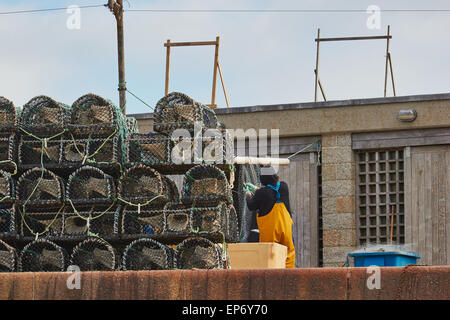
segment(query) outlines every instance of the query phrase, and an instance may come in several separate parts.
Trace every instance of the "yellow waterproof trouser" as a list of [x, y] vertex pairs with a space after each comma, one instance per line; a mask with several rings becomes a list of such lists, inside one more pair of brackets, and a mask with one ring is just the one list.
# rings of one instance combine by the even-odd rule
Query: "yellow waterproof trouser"
[[277, 202], [269, 213], [261, 217], [257, 216], [257, 223], [259, 230], [259, 242], [275, 242], [286, 246], [288, 249], [286, 261], [286, 268], [295, 268], [295, 250], [292, 237], [292, 228], [293, 222], [284, 203]]

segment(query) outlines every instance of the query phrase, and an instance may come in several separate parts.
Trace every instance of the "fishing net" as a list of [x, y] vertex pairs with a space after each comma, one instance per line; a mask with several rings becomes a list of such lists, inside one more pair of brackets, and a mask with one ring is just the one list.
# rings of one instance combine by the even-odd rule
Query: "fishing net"
[[45, 234], [46, 236], [59, 237], [61, 236], [63, 228], [63, 217], [61, 213], [62, 209], [58, 210], [53, 209], [51, 210], [46, 209], [42, 210], [34, 209], [36, 210], [26, 210], [24, 213], [23, 208], [17, 207], [21, 215], [20, 224], [20, 235], [24, 237], [32, 237], [37, 234], [41, 235]]
[[14, 106], [13, 102], [1, 96], [0, 97], [0, 130], [3, 131], [12, 131], [16, 129], [17, 123], [17, 110]]
[[194, 130], [194, 122], [199, 122], [201, 127], [210, 128], [217, 128], [217, 119], [213, 110], [195, 101], [186, 95], [178, 92], [173, 92], [160, 99], [156, 105], [154, 113], [154, 123], [153, 125], [154, 131], [170, 135], [173, 130], [180, 128], [186, 129], [192, 131]]
[[0, 133], [0, 169], [7, 171], [14, 171], [18, 168], [13, 164], [17, 164], [17, 137], [15, 133]]
[[163, 135], [155, 133], [144, 134], [134, 133], [129, 136], [127, 143], [127, 163], [132, 165], [137, 164], [169, 164], [170, 160], [171, 140], [167, 137]]
[[2, 205], [0, 211], [0, 236], [15, 236], [16, 234], [15, 212], [14, 206], [8, 209], [4, 207], [6, 206]]
[[236, 211], [233, 205], [229, 205], [227, 209], [227, 225], [225, 237], [227, 243], [235, 243], [240, 241], [239, 237], [240, 231], [239, 233], [238, 219]]
[[4, 171], [0, 170], [0, 206], [5, 207], [3, 206], [11, 204], [14, 202], [15, 198], [15, 188], [14, 183], [10, 174]]
[[126, 117], [126, 122], [127, 130], [129, 134], [138, 133], [139, 133], [138, 122], [134, 117]]
[[73, 249], [70, 260], [70, 264], [73, 265], [79, 266], [81, 271], [112, 271], [116, 269], [117, 265], [116, 253], [110, 244], [99, 238], [93, 237], [85, 240], [80, 243]]
[[224, 263], [222, 259], [222, 250], [219, 246], [204, 238], [198, 237], [191, 237], [186, 239], [177, 246], [176, 255], [176, 264], [178, 269], [224, 269]]
[[20, 139], [19, 145], [18, 158], [19, 165], [35, 167], [41, 167], [42, 164], [47, 165], [58, 165], [61, 161], [62, 151], [61, 138], [56, 138], [47, 141], [43, 143], [42, 141], [22, 135]]
[[183, 184], [183, 191], [182, 202], [187, 203], [205, 204], [212, 203], [217, 203], [217, 201], [224, 201], [228, 203], [232, 203], [231, 189], [228, 183], [225, 173], [215, 165], [198, 165], [186, 171]]
[[249, 242], [250, 230], [257, 229], [256, 216], [256, 212], [248, 209], [246, 202], [246, 197], [244, 189], [245, 183], [250, 183], [256, 186], [260, 186], [260, 169], [259, 165], [238, 165], [237, 176], [237, 185], [235, 201], [236, 206], [235, 206], [238, 219], [240, 235], [240, 242]]
[[17, 262], [17, 254], [15, 249], [11, 246], [4, 242], [5, 241], [0, 240], [0, 272], [11, 272], [15, 271]]
[[72, 135], [71, 139], [65, 140], [62, 141], [62, 160], [67, 166], [78, 164], [93, 163], [91, 164], [99, 163], [110, 164], [117, 163], [122, 164], [122, 150], [120, 144], [120, 136], [116, 133], [115, 135], [105, 138], [95, 135], [85, 139], [75, 139]]
[[22, 174], [18, 179], [17, 190], [18, 203], [22, 205], [26, 205], [30, 207], [42, 206], [51, 207], [59, 207], [63, 204], [64, 198], [64, 189], [63, 180], [52, 172], [44, 168], [32, 168]]
[[66, 206], [63, 216], [63, 235], [68, 237], [73, 236], [80, 236], [94, 234], [101, 237], [111, 237], [118, 233], [115, 230], [115, 218], [116, 208], [109, 206], [93, 205], [93, 206], [81, 208], [75, 211], [71, 206]]
[[95, 134], [98, 135], [109, 135], [117, 130], [118, 121], [117, 120], [120, 116], [121, 112], [109, 101], [95, 94], [87, 94], [75, 100], [70, 110], [70, 118], [68, 122], [68, 127], [71, 132], [77, 135]]
[[134, 241], [126, 247], [123, 256], [123, 261], [122, 266], [123, 270], [168, 270], [172, 268], [173, 264], [171, 257], [170, 248], [152, 239], [143, 238]]
[[124, 172], [118, 183], [118, 195], [120, 199], [128, 204], [141, 205], [146, 205], [157, 208], [162, 207], [168, 200], [170, 196], [169, 188], [164, 186], [162, 176], [155, 170], [145, 165], [135, 165]]
[[20, 254], [19, 263], [19, 271], [26, 272], [52, 272], [65, 271], [67, 260], [67, 255], [66, 250], [51, 241], [44, 239], [37, 239], [24, 247]]
[[119, 229], [119, 222], [121, 222], [120, 229], [122, 234], [127, 235], [131, 235], [135, 236], [153, 234], [162, 234], [164, 230], [164, 210], [156, 210], [150, 207], [140, 207], [140, 213], [137, 208], [133, 206], [125, 206], [121, 216], [119, 212], [116, 213], [116, 228]]
[[29, 134], [29, 133], [40, 136], [41, 138], [50, 136], [66, 130], [66, 115], [69, 107], [46, 96], [36, 96], [24, 105], [19, 118], [19, 125], [22, 130]]
[[229, 133], [224, 129], [204, 129], [194, 132], [194, 137], [176, 136], [172, 137], [174, 146], [171, 151], [171, 163], [174, 164], [193, 163], [200, 164], [204, 163], [209, 164], [215, 163], [219, 164], [226, 163], [231, 163], [233, 152], [233, 142]]
[[112, 177], [106, 174], [100, 169], [87, 165], [85, 165], [72, 173], [68, 179], [66, 191], [66, 198], [69, 199], [72, 204], [86, 205], [97, 204], [104, 204], [113, 203], [116, 193], [114, 181]]
[[177, 203], [167, 203], [164, 208], [164, 234], [186, 234], [190, 233], [192, 229], [191, 214], [191, 208], [185, 204]]

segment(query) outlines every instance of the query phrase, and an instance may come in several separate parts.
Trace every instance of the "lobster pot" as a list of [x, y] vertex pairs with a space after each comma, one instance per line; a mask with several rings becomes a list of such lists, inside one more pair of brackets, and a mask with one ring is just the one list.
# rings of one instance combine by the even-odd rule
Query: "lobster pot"
[[217, 128], [218, 123], [217, 118], [213, 110], [195, 101], [186, 95], [178, 92], [172, 92], [159, 100], [155, 108], [153, 125], [154, 131], [170, 135], [175, 129], [186, 129], [193, 133], [194, 129], [194, 123], [198, 123], [201, 128]]
[[15, 198], [15, 186], [13, 181], [11, 175], [4, 171], [0, 170], [0, 205], [3, 209], [5, 205], [9, 205], [13, 203]]
[[122, 268], [124, 270], [168, 270], [172, 268], [174, 264], [173, 262], [170, 248], [152, 239], [144, 238], [133, 241], [128, 245], [124, 251], [123, 257]]
[[24, 247], [20, 254], [19, 263], [19, 271], [26, 272], [52, 272], [65, 271], [67, 262], [67, 252], [61, 247], [52, 242], [45, 239], [37, 239]]
[[11, 246], [1, 240], [0, 241], [0, 272], [12, 272], [16, 270], [17, 261], [17, 257], [16, 250]]
[[25, 136], [21, 136], [19, 144], [18, 161], [20, 165], [29, 166], [41, 167], [41, 160], [44, 165], [55, 165], [61, 163], [62, 152], [62, 148], [61, 139], [58, 137], [50, 140], [44, 143], [36, 139]]
[[0, 131], [12, 131], [16, 129], [17, 123], [17, 110], [12, 102], [4, 97], [0, 96]]
[[165, 175], [161, 175], [163, 186], [163, 194], [166, 194], [168, 197], [168, 201], [171, 202], [179, 202], [180, 197], [179, 194], [177, 186], [174, 181]]
[[63, 215], [61, 211], [57, 211], [39, 210], [28, 211], [22, 212], [23, 208], [19, 206], [17, 209], [21, 212], [20, 223], [20, 235], [24, 237], [34, 237], [38, 232], [41, 236], [43, 234], [46, 236], [59, 237], [62, 235], [63, 225]]
[[180, 136], [174, 137], [173, 145], [174, 145], [171, 151], [171, 164], [188, 164], [192, 163], [201, 164], [211, 164], [215, 163], [219, 164], [226, 163], [232, 163], [232, 159], [234, 154], [233, 145], [230, 134], [224, 129], [204, 129], [198, 131], [198, 135], [193, 135], [192, 137], [188, 138]]
[[53, 208], [62, 206], [64, 199], [64, 189], [63, 180], [52, 172], [43, 168], [32, 168], [22, 174], [18, 179], [17, 190], [18, 203], [21, 205], [25, 204], [29, 207], [40, 207], [44, 206]]
[[116, 254], [112, 246], [105, 241], [98, 238], [88, 238], [77, 245], [73, 250], [70, 259], [70, 264], [79, 266], [81, 271], [112, 271], [116, 269], [117, 263]]
[[89, 207], [82, 208], [75, 212], [71, 206], [66, 206], [63, 217], [63, 235], [68, 237], [75, 236], [82, 236], [91, 233], [95, 234], [101, 237], [111, 237], [118, 233], [115, 230], [115, 215], [117, 208], [106, 206], [100, 206], [96, 205]]
[[227, 230], [227, 224], [228, 206], [224, 203], [220, 203], [216, 206], [212, 207], [195, 207], [191, 209], [191, 216], [192, 226], [193, 230], [204, 233], [220, 233], [226, 236]]
[[121, 112], [113, 103], [95, 94], [87, 94], [77, 99], [72, 105], [68, 122], [68, 128], [74, 135], [81, 136], [92, 134], [106, 136], [111, 134], [118, 130], [118, 118], [121, 117]]
[[127, 131], [130, 135], [131, 134], [139, 133], [138, 125], [138, 121], [133, 117], [126, 117], [126, 123]]
[[152, 165], [159, 164], [170, 164], [170, 159], [171, 141], [169, 137], [160, 134], [154, 133], [143, 134], [137, 133], [132, 133], [127, 140], [127, 163], [132, 165], [139, 164], [148, 164]]
[[0, 236], [15, 236], [16, 234], [15, 212], [14, 206], [8, 209], [4, 208], [4, 204], [0, 210]]
[[16, 168], [13, 163], [17, 163], [17, 137], [15, 133], [0, 133], [0, 169], [10, 172], [13, 172]]
[[19, 125], [21, 129], [38, 136], [42, 138], [49, 137], [64, 131], [66, 128], [66, 114], [69, 107], [46, 96], [37, 96], [24, 105], [19, 118]]
[[236, 211], [233, 205], [229, 205], [227, 209], [227, 226], [225, 235], [225, 239], [227, 243], [234, 243], [239, 242], [240, 237], [239, 239], [240, 234], [239, 229], [238, 219]]
[[206, 205], [220, 201], [224, 201], [228, 203], [232, 203], [232, 197], [231, 190], [224, 172], [216, 166], [212, 165], [198, 165], [188, 170], [185, 175], [183, 185], [183, 194], [182, 201], [185, 203], [192, 203]]
[[94, 136], [89, 139], [76, 139], [64, 140], [62, 143], [62, 161], [67, 165], [84, 164], [83, 162], [89, 161], [91, 163], [122, 163], [121, 159], [120, 136], [117, 134], [112, 137], [104, 138]]
[[148, 206], [161, 209], [168, 200], [170, 196], [168, 187], [164, 187], [162, 176], [155, 170], [145, 165], [135, 165], [124, 172], [118, 183], [118, 197], [124, 200], [136, 204], [144, 204], [152, 199]]
[[178, 269], [191, 269], [195, 268], [200, 269], [225, 269], [225, 264], [222, 258], [222, 250], [219, 246], [204, 238], [198, 237], [189, 237], [178, 245], [176, 251], [176, 263]]
[[112, 177], [106, 174], [100, 169], [87, 165], [85, 165], [72, 173], [68, 179], [66, 191], [66, 197], [75, 205], [107, 204], [111, 204], [116, 194], [115, 185]]
[[164, 208], [164, 234], [186, 234], [191, 233], [192, 227], [192, 218], [191, 207], [184, 204], [178, 203], [167, 203]]
[[122, 234], [127, 235], [140, 236], [138, 235], [162, 234], [164, 230], [164, 210], [157, 210], [147, 207], [141, 207], [139, 213], [137, 208], [133, 206], [125, 206], [121, 215], [118, 211], [116, 214], [116, 227]]

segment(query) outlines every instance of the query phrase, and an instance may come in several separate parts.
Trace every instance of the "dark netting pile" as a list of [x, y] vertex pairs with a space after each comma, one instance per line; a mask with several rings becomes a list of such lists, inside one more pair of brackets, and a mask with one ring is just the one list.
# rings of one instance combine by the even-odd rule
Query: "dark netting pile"
[[132, 235], [137, 236], [141, 235], [162, 234], [164, 230], [164, 210], [156, 210], [150, 207], [140, 207], [140, 213], [135, 206], [124, 206], [123, 211], [116, 212], [116, 228], [124, 235]]
[[69, 107], [46, 96], [36, 96], [24, 105], [19, 118], [19, 124], [22, 134], [29, 136], [36, 135], [41, 138], [46, 137], [51, 137], [56, 134], [66, 131], [67, 127], [66, 120], [66, 115], [67, 114]]
[[231, 189], [226, 176], [224, 172], [216, 166], [212, 165], [197, 165], [186, 172], [184, 180], [182, 201], [186, 203], [205, 204], [214, 203], [218, 201], [224, 201], [228, 203], [232, 203], [232, 198]]
[[24, 237], [32, 237], [38, 234], [44, 236], [61, 236], [63, 227], [63, 220], [62, 209], [51, 209], [51, 210], [42, 208], [41, 210], [34, 209], [30, 210], [28, 209], [24, 211], [22, 207], [19, 205], [17, 209], [20, 213], [20, 235]]
[[107, 206], [94, 205], [82, 207], [76, 210], [70, 206], [66, 206], [63, 215], [63, 235], [68, 237], [75, 236], [80, 236], [95, 235], [102, 237], [114, 236], [117, 232], [115, 229], [115, 216], [117, 208], [113, 206]]
[[127, 141], [127, 162], [132, 165], [137, 164], [147, 164], [151, 165], [158, 164], [170, 164], [170, 153], [172, 144], [170, 138], [161, 134], [151, 132], [147, 134], [134, 133], [130, 135]]
[[166, 202], [170, 199], [170, 190], [167, 182], [163, 183], [163, 178], [157, 171], [146, 165], [139, 164], [141, 165], [136, 165], [126, 170], [119, 180], [118, 185], [118, 197], [121, 201], [130, 205], [139, 206], [147, 206], [155, 208], [162, 208]]
[[0, 241], [0, 272], [12, 272], [16, 270], [17, 260], [17, 254], [15, 248], [9, 245], [5, 242], [1, 240]]
[[85, 165], [75, 171], [69, 176], [66, 189], [66, 198], [69, 199], [72, 204], [77, 205], [106, 204], [110, 204], [114, 201], [116, 194], [114, 179], [109, 175], [98, 168], [89, 165]]
[[48, 240], [40, 238], [26, 245], [20, 253], [19, 264], [19, 271], [26, 272], [46, 272], [65, 271], [67, 262], [67, 253], [63, 248]]
[[217, 128], [218, 123], [217, 118], [213, 110], [195, 101], [183, 93], [173, 92], [160, 99], [156, 105], [154, 113], [154, 123], [153, 125], [154, 131], [170, 135], [172, 131], [179, 128], [186, 129], [191, 131], [194, 130], [194, 122], [199, 122], [201, 127], [208, 128]]
[[49, 170], [42, 168], [32, 168], [23, 173], [18, 179], [17, 192], [18, 204], [29, 207], [40, 207], [44, 206], [47, 208], [59, 207], [63, 204], [64, 198], [64, 186], [62, 178], [59, 177]]
[[121, 115], [117, 108], [109, 101], [95, 94], [87, 94], [75, 100], [70, 109], [70, 118], [68, 121], [68, 127], [71, 132], [77, 135], [91, 134], [92, 133], [100, 135], [109, 135], [117, 131], [119, 121], [117, 120]]
[[17, 231], [16, 232], [15, 213], [15, 209], [13, 205], [11, 208], [5, 208], [7, 207], [3, 204], [1, 205], [0, 206], [0, 236], [4, 236], [6, 237], [11, 236], [15, 236]]
[[225, 262], [222, 258], [222, 249], [216, 244], [202, 237], [190, 237], [181, 242], [177, 247], [176, 252], [176, 265], [178, 269], [225, 269]]
[[125, 248], [123, 255], [122, 270], [168, 270], [174, 267], [172, 249], [152, 239], [143, 238], [134, 241]]
[[9, 100], [4, 97], [0, 96], [0, 130], [3, 131], [12, 131], [16, 129], [17, 125], [18, 116], [17, 114], [17, 110], [14, 105], [12, 101]]
[[0, 205], [10, 205], [14, 202], [15, 198], [15, 187], [14, 183], [10, 174], [4, 171], [0, 170]]
[[0, 169], [5, 171], [12, 172], [18, 168], [13, 164], [17, 164], [17, 151], [18, 145], [16, 133], [10, 132], [12, 133], [2, 132], [0, 134]]
[[78, 244], [73, 250], [70, 259], [70, 264], [73, 265], [79, 266], [81, 271], [114, 271], [117, 267], [117, 259], [115, 251], [111, 245], [105, 241], [96, 237], [92, 237], [85, 240]]

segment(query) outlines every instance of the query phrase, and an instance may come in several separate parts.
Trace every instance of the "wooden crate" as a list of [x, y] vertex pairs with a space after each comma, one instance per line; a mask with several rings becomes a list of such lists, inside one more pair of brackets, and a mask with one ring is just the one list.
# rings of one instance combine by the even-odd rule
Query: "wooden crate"
[[268, 242], [266, 243], [236, 243], [228, 244], [228, 252], [231, 269], [262, 269], [285, 268], [287, 253], [287, 247], [277, 243]]

